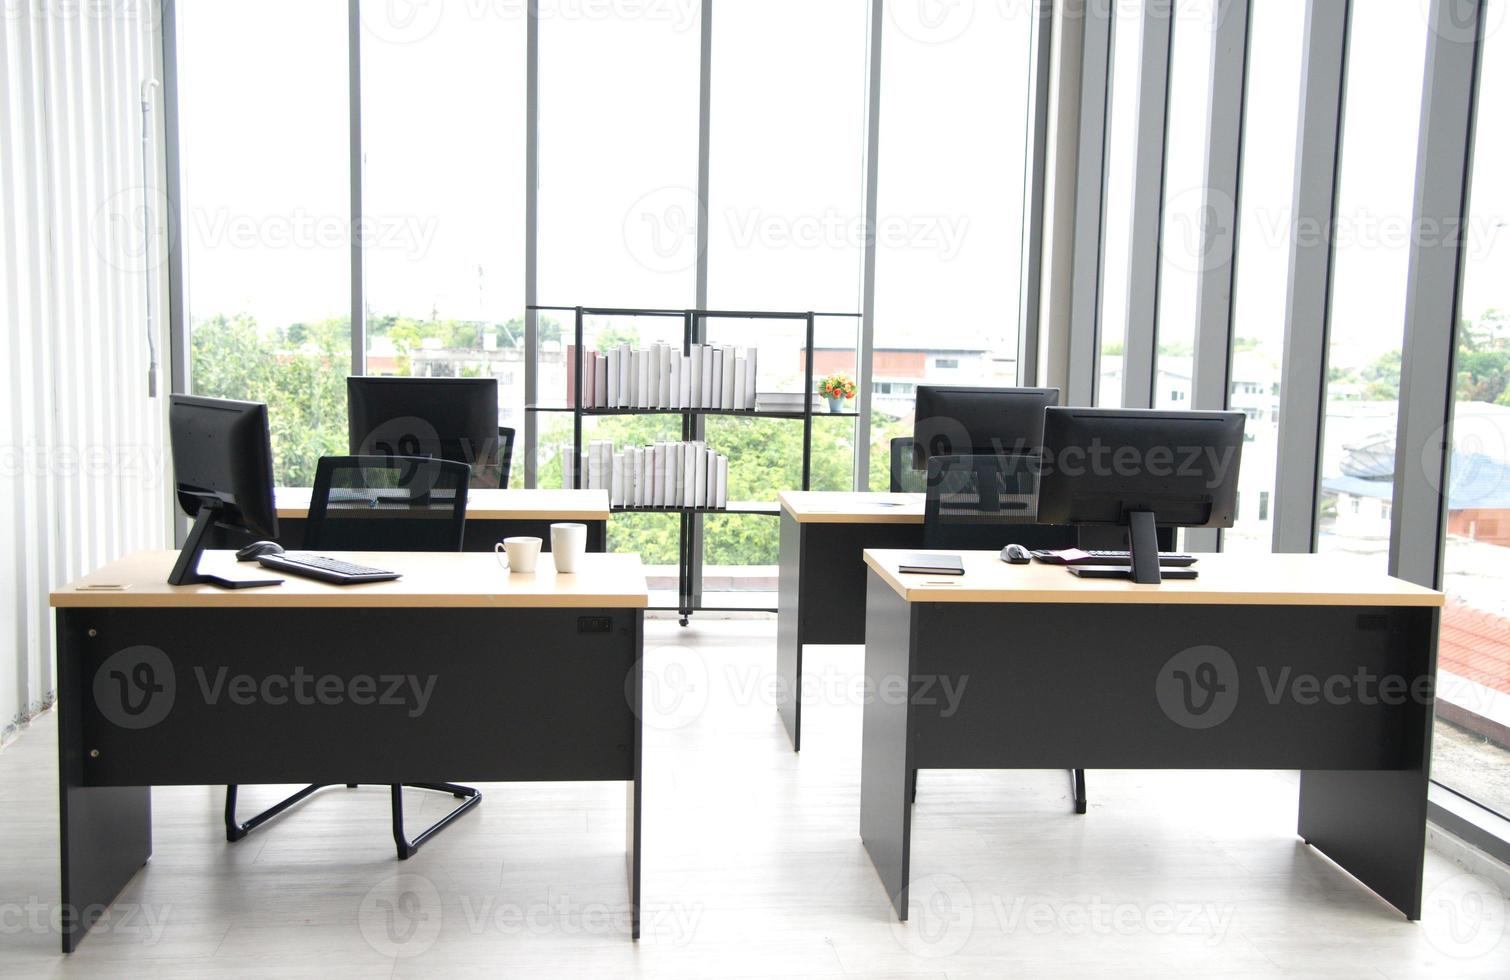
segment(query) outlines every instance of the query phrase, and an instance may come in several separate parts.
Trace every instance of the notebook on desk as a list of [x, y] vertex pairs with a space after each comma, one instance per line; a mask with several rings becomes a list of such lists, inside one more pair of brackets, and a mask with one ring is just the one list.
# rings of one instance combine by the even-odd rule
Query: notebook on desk
[[947, 555], [915, 554], [905, 557], [899, 564], [898, 571], [902, 573], [951, 575], [962, 576], [964, 572], [962, 561], [959, 555]]

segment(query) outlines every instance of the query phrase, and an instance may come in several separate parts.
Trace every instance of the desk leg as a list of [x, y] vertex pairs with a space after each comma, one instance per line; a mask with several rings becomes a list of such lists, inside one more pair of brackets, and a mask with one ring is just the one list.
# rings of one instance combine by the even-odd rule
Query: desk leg
[[[1303, 770], [1301, 774], [1298, 834], [1414, 921], [1420, 919], [1426, 834], [1429, 761], [1434, 709], [1432, 698], [1408, 702], [1409, 719], [1401, 726], [1403, 769], [1372, 771]], [[1405, 635], [1411, 651], [1420, 651], [1408, 671], [1414, 678], [1435, 677], [1439, 612], [1435, 609], [1413, 610]]]
[[872, 628], [867, 631], [865, 653], [865, 675], [868, 687], [878, 693], [864, 704], [862, 743], [861, 812], [861, 839], [902, 922], [908, 919], [907, 885], [910, 879], [910, 799], [913, 775], [910, 755], [909, 718], [909, 696], [893, 696], [897, 690], [910, 691], [912, 631], [910, 606], [872, 572], [868, 572], [868, 616]]
[[1427, 781], [1424, 771], [1308, 771], [1302, 771], [1298, 831], [1299, 835], [1415, 922], [1420, 918], [1422, 899], [1422, 875], [1426, 843], [1426, 811]]
[[587, 535], [586, 551], [592, 553], [606, 553], [607, 527], [606, 521], [586, 521]]
[[101, 641], [87, 639], [87, 628], [67, 609], [58, 612], [59, 718], [59, 833], [63, 953], [71, 953], [124, 887], [152, 855], [150, 786], [96, 787], [85, 786], [84, 763], [89, 746], [84, 745], [83, 710], [86, 698], [92, 698], [92, 678], [85, 678], [86, 644]]
[[629, 693], [633, 716], [637, 719], [633, 736], [633, 779], [627, 785], [627, 809], [626, 850], [632, 939], [639, 940], [641, 933], [642, 808], [643, 760], [642, 756], [643, 734], [643, 612], [635, 616], [635, 647], [637, 655], [634, 662], [632, 682]]
[[802, 554], [804, 539], [803, 527], [784, 509], [780, 518], [777, 632], [777, 704], [779, 716], [796, 752], [800, 750], [800, 729], [801, 715], [800, 688], [802, 673], [802, 636], [800, 604]]

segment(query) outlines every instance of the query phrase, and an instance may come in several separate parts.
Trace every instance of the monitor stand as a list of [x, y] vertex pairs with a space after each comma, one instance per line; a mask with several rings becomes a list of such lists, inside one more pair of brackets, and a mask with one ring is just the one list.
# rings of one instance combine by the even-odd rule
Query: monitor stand
[[1130, 576], [1134, 582], [1142, 584], [1159, 584], [1162, 580], [1155, 514], [1151, 511], [1133, 511], [1128, 514], [1127, 538], [1131, 564]]
[[259, 579], [245, 580], [229, 579], [199, 572], [198, 567], [202, 552], [206, 549], [208, 531], [215, 523], [219, 508], [202, 502], [195, 521], [168, 580], [168, 585], [179, 586], [207, 584], [227, 589], [239, 589], [270, 586], [283, 584], [283, 579]]

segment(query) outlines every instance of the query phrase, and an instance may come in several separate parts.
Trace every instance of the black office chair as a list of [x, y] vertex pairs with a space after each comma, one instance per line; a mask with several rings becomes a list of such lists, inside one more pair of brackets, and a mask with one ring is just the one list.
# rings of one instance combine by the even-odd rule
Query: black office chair
[[[323, 457], [319, 462], [305, 531], [305, 549], [328, 551], [461, 551], [471, 468], [464, 463], [431, 458], [392, 456]], [[481, 802], [481, 793], [474, 788], [447, 783], [391, 784], [392, 832], [399, 860], [410, 857], [424, 842]], [[464, 802], [411, 840], [404, 831], [402, 790], [406, 787], [449, 793]], [[234, 842], [330, 784], [312, 784], [244, 822], [236, 820], [238, 785], [227, 785], [224, 819], [227, 841]]]
[[[928, 458], [923, 544], [926, 549], [997, 550], [1015, 542], [1032, 549], [1056, 549], [1076, 547], [1078, 538], [1075, 527], [1036, 524], [1039, 460], [1035, 457], [1015, 455], [988, 455], [979, 456], [941, 456]], [[1084, 769], [1070, 770], [1075, 811], [1084, 814], [1087, 808]], [[911, 793], [915, 800], [917, 775], [914, 769]]]
[[912, 458], [914, 441], [913, 437], [897, 437], [890, 440], [890, 493], [914, 493], [923, 492], [925, 488], [925, 473], [913, 467]]
[[512, 454], [516, 433], [514, 428], [510, 427], [500, 426], [498, 430], [499, 434], [499, 448], [498, 465], [500, 472], [499, 489], [507, 489], [510, 477]]

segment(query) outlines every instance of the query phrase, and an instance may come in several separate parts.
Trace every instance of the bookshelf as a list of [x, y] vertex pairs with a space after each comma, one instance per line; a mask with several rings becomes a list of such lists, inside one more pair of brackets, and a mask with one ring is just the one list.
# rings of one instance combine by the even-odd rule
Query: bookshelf
[[[704, 419], [713, 415], [802, 423], [801, 490], [811, 489], [814, 416], [857, 419], [857, 411], [834, 412], [814, 408], [814, 373], [816, 321], [831, 318], [860, 320], [857, 313], [792, 312], [689, 309], [681, 310], [531, 305], [530, 311], [565, 313], [573, 318], [571, 406], [526, 406], [526, 412], [573, 414], [573, 450], [570, 461], [574, 486], [581, 486], [584, 476], [581, 464], [584, 418], [611, 416], [680, 416], [682, 441], [705, 441]], [[758, 385], [754, 408], [708, 408], [704, 407], [620, 408], [584, 407], [585, 328], [587, 316], [623, 316], [682, 320], [682, 356], [690, 356], [695, 345], [708, 343], [709, 323], [719, 320], [772, 321], [800, 322], [804, 327], [803, 392], [799, 397], [801, 408], [760, 408]], [[675, 604], [652, 604], [651, 608], [676, 610], [684, 627], [696, 611], [775, 611], [774, 605], [753, 605], [746, 593], [723, 593], [732, 597], [728, 605], [706, 603], [701, 585], [703, 518], [708, 515], [741, 515], [779, 517], [781, 509], [776, 501], [731, 501], [725, 507], [653, 506], [614, 505], [612, 513], [662, 513], [679, 515], [678, 593]]]

